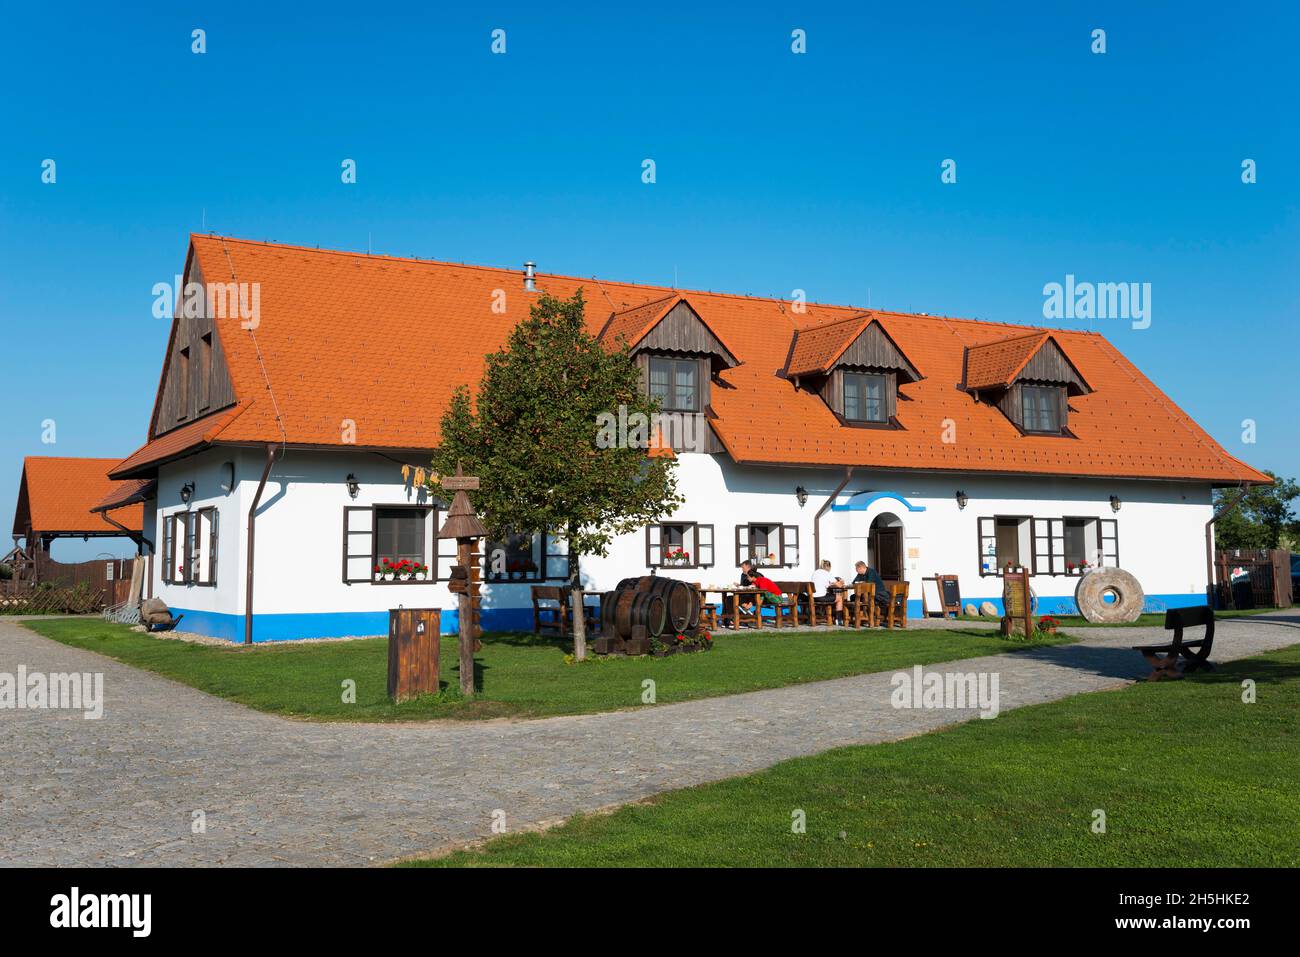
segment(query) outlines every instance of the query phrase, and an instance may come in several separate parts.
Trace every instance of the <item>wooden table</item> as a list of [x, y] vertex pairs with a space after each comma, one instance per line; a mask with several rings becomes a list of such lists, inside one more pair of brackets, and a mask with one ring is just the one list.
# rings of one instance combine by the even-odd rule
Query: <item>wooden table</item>
[[761, 590], [755, 587], [730, 586], [726, 587], [711, 587], [701, 586], [701, 590], [706, 594], [713, 593], [719, 594], [722, 601], [724, 617], [727, 616], [728, 601], [730, 604], [730, 619], [732, 623], [730, 630], [740, 630], [740, 595], [753, 595], [756, 604], [760, 604], [759, 597]]

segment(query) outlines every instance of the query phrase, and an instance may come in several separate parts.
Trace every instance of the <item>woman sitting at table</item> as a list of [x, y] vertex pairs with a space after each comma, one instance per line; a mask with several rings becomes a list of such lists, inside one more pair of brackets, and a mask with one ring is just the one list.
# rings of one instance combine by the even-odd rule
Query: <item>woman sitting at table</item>
[[759, 596], [765, 604], [772, 606], [784, 604], [784, 598], [780, 589], [774, 582], [759, 572], [753, 572], [750, 577], [753, 586], [761, 591]]
[[823, 559], [819, 568], [815, 570], [810, 577], [814, 587], [814, 601], [818, 604], [834, 604], [834, 618], [837, 624], [843, 624], [844, 602], [843, 592], [844, 588], [844, 580], [833, 575], [831, 571], [831, 562]]

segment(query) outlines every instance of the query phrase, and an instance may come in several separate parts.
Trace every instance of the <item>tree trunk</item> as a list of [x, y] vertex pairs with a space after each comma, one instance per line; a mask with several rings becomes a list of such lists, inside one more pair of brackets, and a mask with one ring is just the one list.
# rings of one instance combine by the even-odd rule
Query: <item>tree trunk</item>
[[572, 624], [574, 641], [574, 658], [579, 661], [585, 660], [586, 652], [585, 618], [583, 597], [581, 593], [580, 567], [579, 556], [573, 549], [572, 542], [576, 533], [576, 526], [571, 523], [568, 528], [569, 544], [568, 555], [569, 585], [571, 593]]

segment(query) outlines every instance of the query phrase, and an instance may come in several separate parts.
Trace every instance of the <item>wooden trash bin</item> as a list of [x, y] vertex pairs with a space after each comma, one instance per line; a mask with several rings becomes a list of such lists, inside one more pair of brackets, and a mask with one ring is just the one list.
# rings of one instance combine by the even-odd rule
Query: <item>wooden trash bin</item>
[[436, 693], [439, 689], [440, 608], [420, 609], [391, 609], [388, 646], [388, 696], [397, 704], [423, 694]]

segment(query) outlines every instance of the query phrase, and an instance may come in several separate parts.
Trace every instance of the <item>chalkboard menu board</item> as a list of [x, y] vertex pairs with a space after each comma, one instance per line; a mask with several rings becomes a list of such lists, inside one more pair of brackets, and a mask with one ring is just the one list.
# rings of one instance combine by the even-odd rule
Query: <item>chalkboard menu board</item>
[[[927, 616], [933, 615], [942, 617], [947, 615], [958, 616], [961, 612], [961, 599], [957, 575], [937, 575], [932, 577], [923, 578], [922, 596], [923, 600], [923, 613]], [[930, 607], [929, 590], [925, 587], [925, 583], [934, 583], [934, 592], [940, 607], [932, 611]]]

